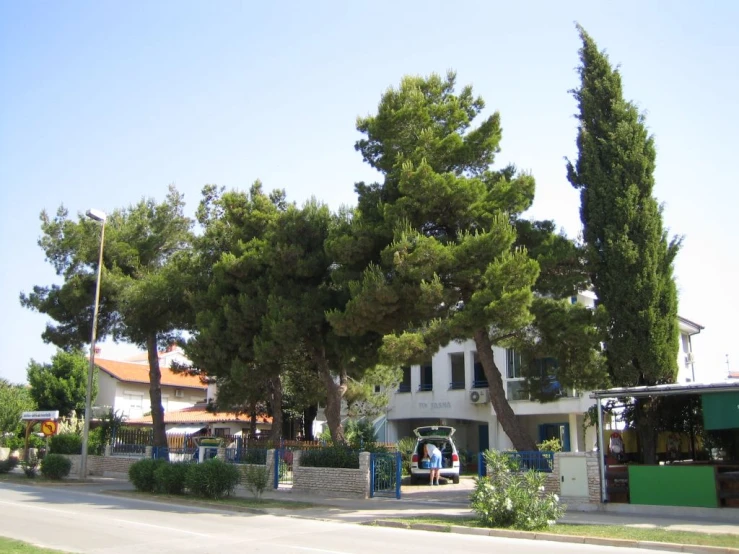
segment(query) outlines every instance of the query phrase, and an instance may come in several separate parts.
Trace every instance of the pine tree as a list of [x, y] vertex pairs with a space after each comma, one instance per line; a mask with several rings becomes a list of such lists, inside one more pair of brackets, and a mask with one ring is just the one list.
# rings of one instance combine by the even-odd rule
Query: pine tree
[[[644, 117], [633, 103], [624, 100], [619, 70], [613, 69], [608, 59], [582, 27], [578, 26], [583, 45], [580, 51], [580, 87], [572, 93], [579, 103], [578, 160], [573, 164], [568, 162], [568, 179], [581, 193], [581, 219], [583, 224], [587, 264], [598, 300], [607, 315], [605, 326], [607, 367], [614, 386], [651, 385], [674, 382], [676, 378], [678, 345], [677, 294], [673, 274], [673, 263], [680, 246], [680, 238], [669, 238], [662, 221], [662, 208], [653, 195], [656, 151], [653, 138], [647, 130]], [[646, 462], [652, 462], [657, 452], [649, 401], [638, 403], [636, 412], [642, 451]]]

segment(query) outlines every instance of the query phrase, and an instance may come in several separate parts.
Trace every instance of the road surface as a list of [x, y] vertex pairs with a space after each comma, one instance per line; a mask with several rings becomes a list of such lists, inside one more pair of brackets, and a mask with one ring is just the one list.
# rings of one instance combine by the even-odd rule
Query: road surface
[[[435, 553], [508, 552], [539, 554], [545, 549], [549, 554], [574, 553], [625, 554], [636, 550], [567, 543], [534, 541], [373, 527], [303, 518], [223, 512], [199, 508], [191, 508], [105, 495], [72, 489], [5, 484], [0, 484], [0, 535], [63, 551], [108, 554], [159, 553], [215, 553], [234, 552], [296, 554], [397, 554], [411, 552]], [[650, 551], [639, 549], [642, 554]]]

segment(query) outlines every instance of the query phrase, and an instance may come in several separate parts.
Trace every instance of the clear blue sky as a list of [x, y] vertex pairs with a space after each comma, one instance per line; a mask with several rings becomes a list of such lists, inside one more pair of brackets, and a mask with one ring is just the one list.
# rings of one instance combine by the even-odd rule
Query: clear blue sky
[[[382, 92], [405, 75], [457, 70], [460, 84], [470, 83], [502, 117], [504, 133], [499, 163], [512, 162], [537, 177], [537, 197], [530, 216], [555, 219], [572, 237], [580, 232], [579, 197], [566, 180], [564, 157], [575, 157], [575, 103], [567, 91], [576, 86], [579, 42], [573, 21], [579, 21], [622, 69], [626, 95], [645, 111], [658, 148], [656, 197], [665, 204], [664, 218], [672, 233], [686, 236], [676, 267], [681, 314], [707, 327], [695, 340], [697, 374], [721, 379], [726, 373], [726, 353], [739, 370], [739, 350], [735, 334], [737, 255], [737, 182], [739, 59], [739, 4], [732, 2], [490, 2], [313, 2], [181, 1], [75, 2], [3, 0], [0, 4], [0, 309], [0, 376], [21, 383], [29, 360], [47, 361], [55, 349], [40, 340], [46, 318], [19, 307], [18, 293], [56, 279], [36, 242], [40, 234], [38, 214], [65, 204], [73, 214], [94, 207], [109, 211], [148, 196], [162, 199], [170, 182], [184, 192], [191, 212], [206, 182], [244, 190], [258, 177], [267, 188], [286, 188], [289, 198], [300, 202], [313, 195], [333, 206], [356, 203], [353, 182], [377, 178], [354, 150], [356, 116], [374, 112]], [[116, 348], [103, 344], [103, 355], [113, 355]]]

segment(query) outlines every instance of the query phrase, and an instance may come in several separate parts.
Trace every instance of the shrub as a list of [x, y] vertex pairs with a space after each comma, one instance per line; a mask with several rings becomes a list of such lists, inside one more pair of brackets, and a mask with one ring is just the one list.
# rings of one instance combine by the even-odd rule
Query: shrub
[[17, 466], [19, 462], [16, 457], [10, 457], [5, 460], [0, 461], [0, 474], [8, 473]]
[[155, 490], [162, 493], [178, 495], [184, 494], [185, 482], [190, 463], [164, 463], [159, 465], [154, 470]]
[[39, 463], [38, 459], [33, 458], [26, 461], [22, 461], [21, 464], [23, 470], [25, 474], [28, 478], [34, 478], [37, 476], [37, 472]]
[[250, 465], [246, 467], [244, 474], [244, 485], [258, 500], [264, 491], [268, 486], [270, 482], [271, 473], [266, 466], [258, 465]]
[[58, 480], [68, 476], [72, 466], [72, 461], [60, 454], [47, 454], [41, 463], [41, 473], [46, 478]]
[[50, 452], [57, 454], [66, 454], [68, 455], [81, 454], [82, 448], [82, 436], [72, 433], [68, 433], [66, 434], [60, 434], [52, 436], [50, 440]]
[[300, 465], [304, 467], [318, 467], [359, 469], [359, 453], [346, 447], [338, 446], [332, 446], [323, 448], [308, 450], [302, 453], [300, 461]]
[[23, 438], [16, 436], [11, 436], [6, 438], [5, 438], [4, 442], [6, 447], [7, 447], [12, 451], [21, 450], [24, 448], [25, 442]]
[[561, 452], [563, 447], [560, 438], [553, 438], [544, 441], [536, 445], [540, 451], [551, 452]]
[[169, 463], [163, 460], [147, 459], [143, 459], [131, 465], [128, 473], [129, 479], [136, 489], [143, 492], [152, 492], [156, 489], [155, 471], [163, 464]]
[[411, 472], [411, 462], [412, 456], [415, 450], [417, 439], [413, 437], [404, 437], [397, 441], [397, 450], [401, 453], [402, 463], [402, 473], [409, 476]]
[[506, 454], [493, 451], [485, 451], [484, 456], [490, 476], [476, 480], [476, 486], [471, 496], [471, 506], [482, 524], [488, 527], [509, 527], [522, 530], [533, 530], [542, 529], [553, 524], [563, 515], [565, 508], [559, 505], [557, 494], [544, 493], [545, 474], [531, 470], [523, 472], [512, 469], [513, 464]]
[[234, 465], [226, 463], [218, 459], [214, 458], [198, 464], [190, 464], [187, 473], [185, 484], [188, 490], [194, 495], [207, 498], [219, 498], [231, 494], [241, 479], [241, 473]]

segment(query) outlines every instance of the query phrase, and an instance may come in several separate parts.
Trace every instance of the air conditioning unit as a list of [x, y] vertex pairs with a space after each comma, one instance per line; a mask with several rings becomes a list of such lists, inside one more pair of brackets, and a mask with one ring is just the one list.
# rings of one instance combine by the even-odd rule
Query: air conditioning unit
[[184, 396], [184, 391], [180, 389], [176, 389], [175, 392], [175, 397], [178, 398], [183, 398]]
[[470, 399], [471, 403], [478, 404], [485, 404], [489, 402], [488, 394], [488, 390], [471, 390], [470, 393]]
[[691, 352], [692, 353], [687, 353], [685, 356], [685, 364], [688, 365], [689, 365], [695, 362], [694, 354]]

